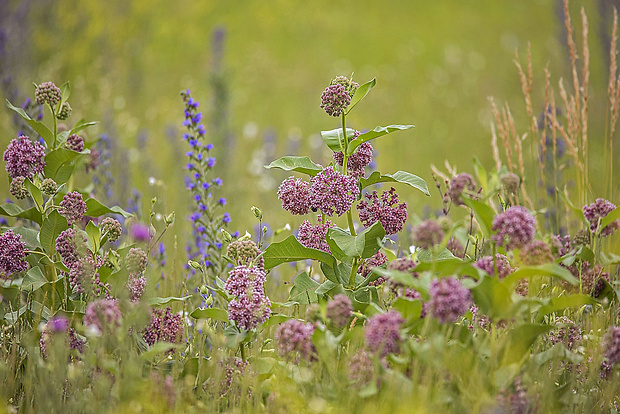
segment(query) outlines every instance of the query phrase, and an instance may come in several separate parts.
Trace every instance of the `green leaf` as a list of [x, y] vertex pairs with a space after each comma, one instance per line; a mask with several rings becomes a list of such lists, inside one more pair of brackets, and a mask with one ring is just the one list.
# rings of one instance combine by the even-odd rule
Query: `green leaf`
[[85, 215], [91, 217], [98, 217], [105, 214], [119, 214], [126, 218], [130, 217], [133, 215], [120, 207], [116, 206], [108, 207], [102, 204], [94, 198], [90, 198], [86, 200], [87, 210]]
[[[321, 131], [321, 135], [325, 143], [332, 151], [337, 152], [342, 152], [344, 147], [342, 128], [326, 131]], [[347, 137], [352, 137], [356, 131], [356, 130], [350, 128], [346, 128], [347, 133]]]
[[373, 256], [378, 252], [381, 247], [381, 242], [385, 236], [385, 231], [380, 221], [377, 221], [371, 226], [366, 229], [361, 233], [356, 236], [356, 238], [363, 238], [364, 240], [363, 246], [364, 245], [361, 257], [364, 258], [369, 258]]
[[319, 283], [310, 278], [310, 277], [305, 271], [296, 277], [294, 281], [294, 285], [291, 289], [289, 296], [288, 301], [294, 301], [300, 304], [307, 304], [314, 303], [318, 302], [318, 298], [315, 291], [319, 287]]
[[75, 134], [80, 131], [90, 126], [92, 126], [98, 124], [98, 122], [86, 122], [82, 119], [83, 120], [78, 121], [69, 132], [71, 133], [69, 134]]
[[330, 250], [335, 254], [340, 252], [340, 256], [361, 257], [364, 250], [364, 243], [365, 241], [363, 237], [356, 237], [344, 230], [337, 228], [329, 228], [327, 234], [326, 239], [330, 247]]
[[568, 206], [577, 216], [583, 223], [589, 223], [586, 219], [582, 209], [575, 206], [574, 205], [571, 201], [568, 196], [568, 189], [565, 187], [563, 192], [556, 188], [556, 192], [559, 193], [563, 200]]
[[471, 289], [474, 301], [479, 308], [481, 313], [494, 320], [506, 318], [512, 315], [514, 302], [513, 303], [511, 292], [505, 284], [499, 282], [496, 278], [483, 275], [476, 286]]
[[616, 265], [620, 265], [620, 256], [613, 253], [605, 253], [601, 252], [601, 257], [600, 264], [603, 266]]
[[321, 284], [315, 291], [318, 296], [330, 295], [332, 296], [340, 293], [344, 293], [344, 289], [340, 283], [335, 283], [330, 280], [327, 280]]
[[272, 313], [267, 321], [264, 322], [262, 326], [267, 327], [275, 325], [279, 325], [284, 322], [288, 320], [292, 319], [292, 317], [287, 315], [281, 314], [276, 314]]
[[606, 216], [602, 218], [599, 225], [599, 229], [602, 231], [604, 229], [614, 221], [618, 219], [620, 219], [620, 207], [617, 207], [609, 213]]
[[31, 196], [35, 202], [35, 208], [36, 206], [38, 211], [42, 211], [43, 203], [44, 203], [43, 198], [42, 192], [41, 191], [38, 187], [34, 185], [30, 179], [26, 179], [25, 182], [27, 188]]
[[0, 206], [0, 215], [8, 216], [13, 217], [24, 218], [32, 221], [40, 225], [42, 221], [42, 216], [40, 212], [34, 207], [24, 210], [20, 207], [13, 203], [7, 203]]
[[26, 123], [44, 139], [50, 147], [54, 139], [53, 132], [42, 123], [32, 119], [29, 116], [23, 109], [13, 106], [7, 99], [7, 107], [11, 109], [20, 115]]
[[335, 261], [334, 257], [323, 251], [305, 247], [296, 239], [294, 235], [291, 235], [282, 241], [270, 244], [263, 254], [265, 269], [268, 270], [282, 263], [310, 259], [317, 260], [331, 267], [335, 267]]
[[577, 285], [578, 281], [567, 269], [554, 263], [548, 263], [543, 265], [533, 266], [525, 266], [518, 269], [503, 280], [502, 283], [508, 286], [516, 286], [520, 279], [530, 279], [536, 277], [540, 277], [549, 276], [561, 279], [573, 285]]
[[340, 263], [333, 268], [323, 263], [321, 265], [321, 269], [326, 278], [334, 283], [343, 285], [348, 283], [348, 279], [351, 271], [351, 265], [344, 263]]
[[538, 309], [537, 314], [538, 321], [541, 321], [544, 316], [548, 314], [568, 308], [577, 308], [587, 304], [594, 305], [598, 302], [589, 295], [579, 294], [556, 297], [549, 300], [549, 303]]
[[[470, 276], [476, 280], [480, 279], [480, 271], [478, 268], [474, 267], [472, 263], [464, 261], [455, 257], [444, 259], [438, 258], [437, 260], [425, 261], [421, 261], [416, 268], [416, 272], [422, 272], [429, 271], [437, 275], [444, 276], [448, 276], [456, 274]], [[419, 252], [424, 253], [425, 251]]]
[[537, 365], [541, 366], [546, 364], [553, 359], [560, 359], [569, 361], [576, 364], [582, 362], [584, 357], [580, 354], [574, 353], [567, 349], [563, 343], [557, 343], [547, 350], [531, 356], [532, 360], [534, 360]]
[[398, 310], [406, 321], [408, 325], [409, 324], [416, 321], [420, 318], [422, 310], [422, 302], [419, 300], [413, 300], [403, 297], [399, 297], [392, 303], [392, 308]]
[[307, 156], [284, 156], [272, 162], [264, 168], [268, 169], [277, 168], [286, 171], [294, 171], [306, 174], [311, 176], [315, 176], [323, 170], [322, 166], [315, 163]]
[[160, 306], [166, 304], [168, 304], [174, 302], [182, 302], [186, 301], [192, 297], [190, 296], [187, 296], [183, 297], [154, 297], [149, 299], [148, 301], [149, 305], [154, 306]]
[[554, 327], [549, 325], [527, 324], [522, 324], [511, 330], [508, 334], [508, 339], [503, 349], [503, 356], [501, 364], [503, 367], [511, 364], [520, 362], [529, 352], [531, 347], [539, 336], [548, 332]]
[[66, 218], [60, 215], [55, 209], [49, 215], [42, 223], [40, 233], [40, 240], [43, 250], [51, 257], [53, 256], [56, 250], [55, 246], [57, 237], [60, 233], [68, 228], [68, 224]]
[[241, 331], [239, 328], [232, 324], [229, 324], [224, 330], [224, 334], [228, 339], [227, 346], [231, 349], [237, 349], [240, 343], [244, 341], [248, 335], [249, 331]]
[[486, 238], [490, 238], [492, 233], [492, 227], [493, 219], [495, 214], [492, 208], [486, 204], [482, 202], [466, 197], [462, 197], [463, 203], [470, 208], [471, 208], [481, 229], [483, 233]]
[[20, 288], [25, 291], [35, 291], [45, 285], [49, 282], [44, 275], [38, 265], [28, 270], [28, 271], [24, 277], [22, 284]]
[[197, 319], [213, 319], [228, 323], [229, 322], [228, 313], [226, 310], [217, 308], [208, 308], [206, 309], [197, 309], [192, 312], [190, 316]]
[[363, 143], [397, 131], [400, 131], [410, 129], [414, 127], [414, 125], [390, 125], [385, 127], [378, 126], [374, 129], [365, 133], [360, 134], [357, 138], [349, 143], [347, 150], [347, 154], [351, 156], [357, 147]]
[[67, 172], [71, 167], [70, 163], [71, 163], [79, 157], [84, 156], [90, 152], [87, 148], [81, 152], [74, 151], [64, 148], [59, 148], [48, 153], [45, 158], [46, 165], [44, 169], [44, 173], [46, 177], [54, 179], [58, 184], [62, 184], [66, 182], [71, 175], [67, 176]]
[[388, 174], [382, 175], [379, 171], [375, 171], [367, 178], [360, 178], [360, 184], [362, 189], [374, 184], [381, 183], [401, 183], [406, 184], [424, 193], [425, 195], [430, 196], [430, 193], [425, 180], [413, 174], [403, 171], [398, 171], [393, 174]]
[[146, 360], [152, 360], [156, 358], [160, 354], [168, 352], [174, 349], [178, 349], [182, 347], [182, 345], [173, 343], [165, 342], [157, 342], [148, 348], [148, 350], [140, 354], [140, 358]]
[[101, 235], [100, 230], [91, 219], [86, 226], [85, 230], [93, 246], [93, 250], [96, 254], [99, 250], [100, 246], [100, 239]]
[[480, 162], [476, 156], [473, 160], [474, 170], [477, 178], [483, 191], [488, 189], [488, 174], [486, 170], [482, 164]]
[[67, 81], [61, 86], [62, 98], [60, 103], [61, 107], [63, 103], [67, 102], [67, 101], [70, 96], [71, 92], [70, 83]]
[[375, 78], [359, 86], [352, 98], [348, 106], [345, 111], [345, 115], [349, 113], [369, 92], [376, 84], [376, 80]]

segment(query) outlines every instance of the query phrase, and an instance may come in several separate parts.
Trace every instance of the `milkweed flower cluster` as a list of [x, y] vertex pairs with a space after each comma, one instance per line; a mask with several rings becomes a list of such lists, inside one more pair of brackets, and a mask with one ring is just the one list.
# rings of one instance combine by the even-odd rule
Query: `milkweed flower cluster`
[[[550, 332], [547, 337], [549, 342], [553, 345], [558, 343], [562, 343], [570, 350], [574, 349], [582, 339], [582, 331], [574, 322], [565, 316], [562, 316], [556, 320], [556, 324], [558, 327]], [[565, 326], [559, 326], [561, 325], [567, 325]]]
[[8, 230], [0, 235], [0, 279], [9, 279], [13, 274], [18, 273], [27, 269], [28, 265], [26, 261], [26, 244], [21, 240], [22, 236], [13, 232], [12, 230]]
[[56, 240], [56, 250], [61, 257], [62, 263], [69, 268], [71, 268], [73, 264], [80, 260], [80, 256], [86, 250], [86, 240], [83, 235], [72, 228], [68, 228], [60, 233]]
[[396, 354], [400, 353], [403, 338], [400, 332], [400, 329], [405, 320], [398, 311], [391, 310], [385, 313], [375, 315], [368, 319], [365, 332], [365, 343], [367, 348], [374, 353], [379, 353], [382, 357], [391, 353]]
[[304, 215], [308, 213], [311, 207], [310, 200], [310, 184], [300, 178], [295, 179], [295, 178], [291, 176], [283, 181], [279, 188], [277, 193], [279, 199], [282, 203], [282, 208], [294, 215]]
[[448, 194], [453, 203], [457, 205], [463, 205], [462, 197], [462, 193], [466, 190], [469, 192], [473, 192], [477, 189], [474, 181], [471, 175], [466, 173], [462, 173], [453, 177], [450, 182], [448, 187]]
[[[374, 148], [370, 142], [364, 142], [357, 147], [354, 153], [349, 156], [347, 160], [347, 174], [357, 178], [363, 177], [365, 167], [371, 163]], [[343, 166], [344, 160], [344, 153], [337, 151], [332, 154], [334, 159], [338, 165]], [[359, 131], [355, 131], [351, 141], [352, 141], [359, 137], [360, 133]]]
[[131, 248], [128, 253], [126, 257], [126, 263], [127, 269], [129, 273], [141, 273], [145, 271], [148, 263], [148, 257], [145, 251], [139, 248]]
[[82, 152], [84, 148], [84, 138], [76, 134], [72, 134], [67, 137], [67, 140], [65, 146], [70, 150], [78, 152]]
[[83, 197], [81, 193], [75, 191], [65, 195], [60, 203], [59, 213], [63, 216], [68, 220], [69, 225], [79, 222], [83, 217], [87, 210], [87, 204], [83, 201]]
[[53, 337], [65, 334], [66, 335], [65, 339], [69, 349], [76, 350], [82, 354], [85, 342], [85, 341], [78, 337], [74, 328], [69, 328], [69, 322], [67, 319], [60, 317], [54, 317], [47, 322], [43, 327], [39, 343], [42, 356], [46, 359], [48, 356], [47, 347]]
[[264, 284], [266, 280], [266, 275], [264, 271], [257, 267], [237, 266], [229, 272], [225, 285], [225, 290], [235, 298], [229, 302], [228, 309], [229, 319], [235, 322], [238, 327], [247, 330], [253, 329], [264, 322], [269, 316], [271, 312], [271, 303], [264, 290]]
[[262, 253], [256, 244], [253, 240], [235, 240], [230, 243], [227, 248], [227, 256], [233, 260], [239, 265], [242, 265], [250, 267], [253, 265], [261, 269], [264, 269], [264, 258], [261, 256], [257, 261], [256, 258]]
[[27, 136], [22, 135], [17, 138], [12, 140], [9, 144], [3, 155], [3, 159], [6, 163], [6, 170], [11, 178], [22, 177], [32, 179], [37, 174], [42, 173], [45, 167], [46, 163], [44, 159], [45, 155], [44, 147], [40, 143], [31, 141]]
[[183, 338], [183, 331], [184, 327], [182, 319], [179, 314], [174, 314], [171, 312], [171, 308], [162, 309], [158, 308], [152, 310], [151, 321], [143, 333], [143, 337], [146, 343], [150, 346], [158, 342], [180, 343]]
[[493, 276], [497, 274], [498, 278], [501, 280], [513, 272], [514, 270], [510, 265], [509, 261], [507, 257], [501, 254], [497, 253], [495, 256], [495, 262], [492, 256], [484, 256], [477, 260], [474, 264], [474, 266], [484, 271], [489, 275]]
[[372, 380], [375, 375], [373, 362], [370, 354], [362, 349], [356, 352], [349, 360], [349, 378], [355, 385], [360, 386], [366, 385]]
[[107, 217], [102, 220], [100, 227], [102, 229], [103, 233], [107, 235], [109, 241], [112, 242], [118, 240], [122, 233], [122, 227], [119, 221], [110, 217]]
[[331, 321], [334, 326], [338, 328], [342, 328], [348, 324], [353, 314], [353, 309], [351, 300], [345, 294], [339, 294], [334, 296], [332, 300], [328, 302], [327, 307], [327, 318]]
[[24, 199], [29, 195], [25, 187], [25, 177], [15, 177], [11, 182], [9, 192], [17, 199]]
[[540, 240], [533, 240], [532, 242], [526, 245], [522, 248], [520, 253], [520, 257], [522, 261], [525, 265], [539, 265], [547, 263], [553, 262], [553, 256], [551, 250], [548, 245], [544, 242]]
[[618, 362], [620, 359], [620, 327], [616, 326], [610, 327], [603, 340], [602, 345], [602, 350], [605, 358], [602, 364], [602, 368], [601, 377], [607, 378], [613, 368]]
[[504, 246], [509, 250], [522, 248], [533, 240], [535, 232], [535, 219], [526, 208], [519, 206], [513, 206], [493, 218], [492, 231], [496, 233], [491, 236], [492, 240], [500, 246]]
[[327, 114], [331, 116], [337, 117], [341, 115], [351, 102], [351, 96], [343, 85], [339, 84], [333, 84], [335, 85], [330, 85], [321, 93], [321, 103], [320, 107], [324, 109]]
[[423, 249], [430, 249], [434, 246], [440, 243], [444, 236], [444, 233], [440, 225], [434, 220], [427, 220], [414, 227], [413, 232], [413, 241], [414, 245]]
[[41, 185], [41, 189], [45, 194], [50, 196], [54, 195], [57, 191], [58, 190], [58, 186], [56, 182], [52, 179], [51, 178], [47, 178], [42, 181]]
[[327, 219], [326, 222], [322, 224], [320, 222], [316, 225], [312, 225], [309, 221], [304, 221], [300, 226], [297, 237], [299, 242], [306, 247], [324, 251], [331, 254], [331, 251], [327, 242], [326, 237], [328, 229], [334, 225]]
[[391, 235], [400, 232], [403, 228], [407, 218], [407, 206], [405, 202], [398, 204], [400, 198], [393, 187], [388, 191], [383, 191], [380, 200], [375, 190], [371, 193], [366, 193], [365, 197], [368, 201], [362, 199], [356, 207], [359, 211], [359, 216], [360, 220], [365, 227], [371, 227], [375, 222], [380, 221], [385, 231], [386, 235]]
[[359, 187], [355, 178], [347, 175], [343, 175], [330, 166], [319, 173], [311, 179], [310, 190], [310, 204], [313, 211], [319, 210], [323, 213], [329, 216], [336, 214], [340, 216], [348, 211], [356, 200], [359, 193]]
[[457, 321], [459, 316], [464, 314], [469, 310], [472, 303], [472, 299], [470, 291], [463, 286], [459, 280], [454, 277], [447, 277], [445, 278], [435, 279], [431, 282], [429, 290], [430, 296], [430, 307], [432, 315], [442, 323], [452, 323]]
[[[597, 233], [599, 225], [599, 220], [605, 217], [617, 207], [614, 204], [602, 198], [598, 198], [595, 202], [589, 205], [585, 205], [583, 208], [583, 212], [590, 225], [590, 229], [592, 233]], [[611, 235], [616, 230], [620, 229], [620, 220], [615, 220], [606, 226], [601, 230], [600, 235], [604, 237]]]
[[53, 82], [45, 82], [39, 85], [38, 85], [35, 91], [35, 98], [38, 104], [43, 105], [46, 103], [53, 107], [61, 101], [62, 97], [62, 93], [61, 89], [56, 86]]
[[[358, 273], [364, 278], [368, 277], [371, 273], [373, 268], [377, 267], [382, 266], [387, 263], [387, 256], [383, 252], [379, 251], [371, 257], [363, 260], [362, 264], [358, 269]], [[375, 286], [379, 286], [385, 282], [385, 278], [381, 276], [369, 284]]]
[[121, 312], [119, 308], [117, 300], [109, 299], [104, 299], [91, 302], [87, 305], [83, 321], [85, 327], [93, 329], [100, 333], [112, 331], [120, 326]]
[[312, 324], [302, 322], [296, 319], [289, 319], [279, 326], [275, 334], [275, 338], [280, 355], [297, 361], [300, 357], [307, 360], [312, 360], [316, 351], [312, 342], [312, 338], [315, 328]]

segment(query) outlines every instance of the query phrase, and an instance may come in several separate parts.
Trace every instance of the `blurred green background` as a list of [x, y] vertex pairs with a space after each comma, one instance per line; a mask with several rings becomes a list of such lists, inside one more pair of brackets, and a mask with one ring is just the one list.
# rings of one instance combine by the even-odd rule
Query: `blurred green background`
[[[547, 64], [556, 79], [569, 76], [561, 1], [548, 0], [406, 1], [219, 1], [118, 0], [98, 1], [42, 0], [22, 1], [0, 0], [0, 19], [4, 44], [0, 62], [3, 79], [2, 99], [9, 97], [18, 104], [35, 92], [31, 82], [53, 81], [58, 85], [71, 81], [72, 123], [81, 118], [102, 122], [87, 132], [90, 141], [105, 133], [111, 138], [113, 186], [109, 198], [96, 189], [99, 198], [125, 206], [133, 188], [142, 192], [146, 215], [151, 197], [158, 195], [158, 211], [178, 214], [173, 234], [184, 239], [190, 229], [185, 220], [193, 201], [183, 185], [186, 144], [182, 139], [183, 104], [178, 92], [189, 87], [205, 115], [204, 122], [218, 162], [214, 173], [225, 180], [219, 196], [228, 197], [227, 209], [232, 216], [231, 230], [253, 230], [252, 204], [261, 207], [272, 230], [289, 222], [293, 228], [300, 222], [280, 209], [275, 190], [287, 174], [263, 169], [262, 165], [284, 155], [310, 155], [314, 161], [326, 165], [332, 156], [323, 146], [319, 131], [339, 127], [338, 120], [327, 116], [319, 106], [321, 92], [334, 76], [352, 74], [360, 84], [376, 76], [377, 86], [348, 119], [349, 126], [359, 129], [391, 124], [416, 124], [416, 128], [374, 142], [377, 166], [384, 173], [406, 170], [423, 177], [432, 188], [430, 165], [442, 166], [446, 159], [460, 171], [470, 171], [474, 155], [491, 169], [489, 95], [510, 103], [521, 134], [528, 128], [519, 80], [513, 60], [517, 51], [523, 65], [530, 41], [534, 71], [534, 110], [541, 113], [544, 94], [544, 68]], [[590, 21], [591, 92], [604, 106], [591, 108], [591, 120], [604, 122], [607, 59], [604, 33], [611, 32], [611, 1], [573, 1], [570, 8], [579, 34], [579, 9], [584, 6]], [[404, 187], [399, 192], [409, 206], [409, 217], [442, 207], [435, 190], [431, 199]], [[16, 134], [11, 115], [7, 109], [0, 111], [0, 146], [4, 148]], [[8, 179], [0, 181], [0, 194], [8, 196]], [[85, 186], [92, 180], [84, 173], [80, 183]], [[600, 131], [593, 127], [591, 139]]]

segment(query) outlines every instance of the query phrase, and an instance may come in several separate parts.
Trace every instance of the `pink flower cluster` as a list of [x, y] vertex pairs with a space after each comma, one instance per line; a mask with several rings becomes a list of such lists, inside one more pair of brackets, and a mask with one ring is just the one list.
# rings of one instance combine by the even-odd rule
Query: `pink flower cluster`
[[338, 328], [342, 328], [348, 324], [353, 314], [353, 309], [351, 300], [346, 295], [342, 294], [337, 294], [328, 302], [327, 307], [327, 317], [332, 323], [332, 324]]
[[431, 314], [442, 323], [451, 323], [456, 322], [459, 316], [464, 314], [469, 310], [472, 303], [472, 299], [470, 291], [463, 286], [459, 280], [454, 277], [449, 277], [431, 280], [429, 291], [431, 297], [430, 302]]
[[81, 253], [86, 247], [86, 240], [84, 236], [72, 228], [62, 231], [56, 239], [56, 250], [60, 255], [63, 264], [69, 268], [71, 268], [74, 263], [80, 260]]
[[304, 221], [300, 226], [297, 237], [299, 242], [306, 247], [324, 251], [331, 254], [329, 246], [326, 240], [327, 230], [334, 225], [328, 220], [324, 224], [318, 223], [317, 225], [313, 225], [308, 221]]
[[[347, 161], [347, 174], [357, 178], [363, 177], [365, 167], [369, 165], [372, 159], [373, 151], [373, 145], [369, 142], [364, 142], [358, 146], [354, 153], [350, 155]], [[343, 166], [344, 160], [344, 154], [339, 151], [333, 153], [333, 157], [338, 165]], [[355, 140], [360, 134], [357, 130], [351, 139], [351, 141]]]
[[540, 240], [533, 240], [532, 242], [526, 245], [521, 249], [520, 256], [524, 264], [529, 265], [539, 265], [547, 263], [553, 262], [553, 256], [551, 250], [548, 245], [544, 242]]
[[434, 246], [440, 243], [444, 236], [444, 233], [440, 225], [434, 220], [426, 220], [413, 228], [413, 241], [414, 245], [423, 249], [430, 249]]
[[22, 236], [13, 232], [13, 230], [8, 230], [0, 235], [0, 279], [9, 279], [14, 273], [18, 273], [27, 269], [29, 264], [26, 261], [26, 244], [21, 240]]
[[461, 198], [463, 191], [468, 190], [466, 191], [473, 192], [477, 189], [474, 181], [471, 175], [466, 173], [462, 173], [453, 177], [450, 182], [449, 185], [448, 193], [452, 201], [456, 205], [463, 205], [462, 198]]
[[271, 303], [264, 290], [264, 284], [266, 280], [266, 275], [263, 269], [256, 267], [238, 266], [231, 270], [225, 284], [225, 291], [236, 297], [228, 303], [228, 311], [229, 319], [235, 322], [237, 326], [246, 330], [254, 329], [268, 318], [271, 312]]
[[333, 84], [335, 85], [330, 85], [322, 92], [321, 99], [321, 103], [320, 107], [324, 109], [328, 115], [336, 117], [340, 116], [350, 103], [351, 101], [351, 97], [344, 86], [340, 84]]
[[151, 346], [157, 342], [161, 342], [180, 343], [183, 338], [183, 322], [180, 314], [171, 314], [171, 308], [164, 309], [152, 309], [151, 322], [142, 335], [146, 343]]
[[370, 193], [366, 193], [365, 198], [369, 201], [363, 200], [355, 207], [359, 210], [359, 216], [360, 220], [365, 227], [369, 227], [379, 220], [385, 231], [386, 235], [391, 235], [400, 232], [403, 228], [407, 218], [407, 206], [405, 202], [398, 204], [400, 198], [393, 187], [388, 192], [383, 190], [380, 201], [376, 191]]
[[514, 206], [495, 216], [493, 220], [492, 229], [495, 234], [490, 238], [500, 246], [504, 246], [509, 250], [522, 248], [533, 240], [535, 232], [535, 219], [526, 208], [519, 206]]
[[368, 319], [366, 326], [365, 337], [366, 346], [372, 353], [378, 353], [383, 357], [391, 353], [396, 354], [400, 353], [401, 346], [403, 341], [400, 331], [401, 327], [405, 320], [398, 311], [391, 310], [385, 313], [375, 315]]
[[495, 264], [492, 256], [484, 256], [477, 260], [474, 264], [474, 266], [484, 271], [491, 276], [495, 276], [496, 274], [494, 267], [496, 266], [497, 270], [497, 275], [501, 281], [515, 270], [510, 266], [509, 259], [505, 256], [497, 253], [495, 256]]
[[84, 326], [94, 329], [101, 333], [110, 331], [120, 327], [121, 312], [119, 308], [117, 300], [107, 299], [92, 301], [86, 308], [83, 320]]
[[310, 205], [313, 212], [317, 209], [329, 216], [336, 214], [340, 216], [349, 210], [356, 200], [359, 193], [359, 187], [355, 178], [347, 175], [343, 175], [330, 166], [325, 169], [312, 178], [309, 191], [310, 197]]
[[59, 213], [63, 216], [68, 220], [69, 225], [79, 222], [87, 211], [87, 204], [83, 201], [83, 197], [81, 193], [75, 191], [65, 195], [60, 203]]
[[282, 203], [282, 207], [294, 215], [304, 215], [308, 213], [311, 207], [310, 202], [310, 184], [300, 178], [295, 179], [295, 178], [291, 176], [283, 181], [279, 188], [277, 193], [279, 199]]
[[[596, 233], [599, 225], [599, 220], [605, 217], [617, 207], [614, 204], [602, 198], [598, 198], [594, 203], [583, 207], [583, 214], [590, 224], [590, 229], [592, 233]], [[600, 234], [604, 237], [613, 234], [614, 231], [620, 229], [620, 220], [615, 220], [604, 228], [603, 228]]]
[[300, 357], [308, 360], [312, 360], [316, 351], [312, 342], [312, 338], [315, 328], [312, 324], [302, 322], [296, 319], [289, 319], [279, 326], [275, 334], [275, 338], [280, 355], [289, 357], [291, 359], [296, 360]]
[[6, 163], [6, 170], [11, 178], [22, 177], [32, 179], [34, 175], [42, 173], [46, 164], [44, 160], [45, 154], [43, 146], [37, 142], [33, 142], [26, 135], [22, 135], [17, 138], [12, 140], [9, 144], [3, 155], [3, 159]]

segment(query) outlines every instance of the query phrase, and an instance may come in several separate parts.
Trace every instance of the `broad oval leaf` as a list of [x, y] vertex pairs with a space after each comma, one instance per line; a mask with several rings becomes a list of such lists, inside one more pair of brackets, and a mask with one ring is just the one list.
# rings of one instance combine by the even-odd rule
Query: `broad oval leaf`
[[310, 277], [305, 271], [295, 278], [293, 287], [291, 288], [288, 301], [293, 301], [302, 304], [318, 303], [318, 298], [315, 290], [319, 287], [319, 283], [310, 278]]
[[609, 213], [606, 216], [602, 218], [599, 225], [599, 229], [602, 231], [606, 227], [613, 222], [618, 219], [620, 219], [620, 207], [617, 207]]
[[35, 266], [28, 270], [24, 277], [20, 288], [25, 291], [35, 291], [45, 285], [49, 282], [44, 275], [39, 266]]
[[85, 215], [91, 217], [98, 217], [105, 214], [119, 214], [126, 218], [130, 217], [133, 215], [120, 207], [116, 206], [108, 207], [102, 204], [97, 200], [92, 198], [86, 199], [87, 210]]
[[53, 256], [56, 250], [55, 246], [56, 242], [56, 239], [60, 233], [68, 228], [68, 224], [66, 218], [60, 215], [55, 209], [43, 222], [40, 232], [40, 239], [41, 245], [45, 252], [51, 257]]
[[402, 171], [398, 171], [392, 174], [388, 174], [382, 175], [379, 171], [374, 171], [369, 177], [360, 179], [360, 184], [362, 189], [374, 184], [381, 183], [401, 183], [406, 184], [423, 192], [425, 195], [430, 196], [427, 184], [424, 179], [408, 172]]
[[13, 203], [7, 203], [0, 206], [0, 215], [23, 218], [30, 220], [37, 223], [37, 224], [41, 225], [42, 221], [42, 216], [40, 212], [34, 207], [24, 210], [20, 207]]
[[376, 78], [375, 78], [359, 86], [352, 98], [348, 106], [345, 111], [345, 114], [347, 114], [363, 99], [376, 84]]
[[357, 147], [363, 143], [394, 132], [414, 128], [414, 125], [390, 125], [385, 127], [381, 126], [378, 126], [372, 130], [361, 134], [354, 140], [349, 143], [347, 150], [348, 155], [353, 154]]
[[317, 260], [331, 267], [335, 267], [335, 261], [334, 257], [327, 253], [320, 250], [305, 247], [296, 239], [294, 235], [290, 235], [284, 240], [270, 244], [263, 254], [265, 269], [268, 270], [282, 263], [291, 262], [309, 259]]
[[81, 152], [74, 151], [64, 148], [59, 148], [48, 153], [45, 158], [46, 165], [44, 169], [44, 173], [46, 177], [54, 179], [59, 184], [66, 182], [68, 178], [66, 172], [66, 171], [72, 167], [69, 164], [75, 161], [78, 157], [87, 155], [91, 151], [87, 149]]
[[[325, 143], [332, 151], [337, 152], [342, 152], [344, 145], [343, 139], [342, 128], [326, 131], [321, 131], [321, 135]], [[350, 128], [346, 128], [347, 133], [347, 137], [352, 137], [356, 130]]]
[[227, 310], [216, 308], [208, 308], [206, 309], [197, 309], [192, 312], [190, 316], [197, 319], [213, 319], [228, 323], [229, 321], [228, 314]]
[[554, 263], [548, 263], [543, 265], [533, 266], [525, 266], [518, 269], [504, 279], [501, 283], [511, 287], [516, 285], [520, 279], [529, 279], [535, 277], [539, 277], [550, 276], [561, 279], [573, 285], [577, 285], [578, 281], [570, 272], [569, 270]]
[[7, 107], [18, 113], [27, 124], [45, 140], [49, 147], [52, 143], [54, 138], [53, 132], [46, 126], [42, 123], [32, 119], [30, 117], [23, 109], [14, 106], [6, 99]]
[[267, 169], [277, 168], [286, 171], [294, 171], [306, 174], [311, 176], [315, 176], [323, 170], [322, 166], [315, 163], [307, 156], [286, 156], [278, 159], [264, 167]]

